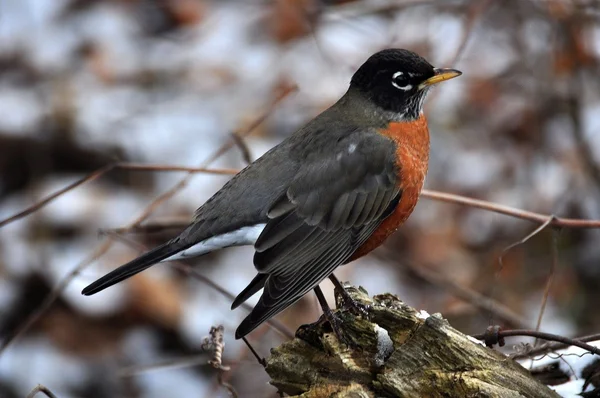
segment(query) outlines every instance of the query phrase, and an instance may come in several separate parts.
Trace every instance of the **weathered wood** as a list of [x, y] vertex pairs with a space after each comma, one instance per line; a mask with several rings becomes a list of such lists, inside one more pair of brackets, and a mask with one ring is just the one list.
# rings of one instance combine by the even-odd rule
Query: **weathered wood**
[[530, 376], [529, 372], [518, 364], [497, 351], [484, 347], [475, 340], [451, 327], [440, 315], [417, 311], [401, 302], [396, 296], [389, 294], [378, 295], [371, 300], [366, 291], [350, 287], [346, 290], [359, 302], [369, 305], [369, 318], [355, 315], [349, 310], [341, 309], [337, 313], [344, 321], [346, 337], [358, 348], [351, 349], [339, 343], [334, 333], [322, 326], [310, 326], [299, 329], [294, 340], [287, 342], [272, 350], [266, 369], [271, 378], [271, 383], [285, 393], [308, 398], [325, 397], [513, 397], [559, 397], [556, 393]]

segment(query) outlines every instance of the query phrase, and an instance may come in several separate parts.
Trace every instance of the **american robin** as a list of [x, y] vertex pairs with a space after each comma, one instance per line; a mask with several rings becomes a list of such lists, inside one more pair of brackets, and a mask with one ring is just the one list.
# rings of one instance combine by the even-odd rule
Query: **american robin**
[[83, 295], [92, 295], [159, 262], [189, 258], [227, 247], [253, 244], [255, 249], [254, 262], [258, 274], [233, 302], [233, 309], [264, 287], [262, 294], [257, 304], [236, 330], [236, 338], [241, 338], [261, 324], [293, 304], [314, 288], [322, 301], [319, 283], [329, 276], [339, 285], [332, 273], [339, 266], [365, 255], [383, 243], [409, 216], [415, 207], [427, 173], [430, 142], [427, 122], [423, 113], [424, 98], [433, 85], [460, 75], [458, 70], [435, 68], [419, 55], [404, 49], [386, 49], [371, 56], [353, 75], [348, 91], [333, 105], [237, 174], [197, 210], [190, 225], [177, 237], [110, 272], [83, 290]]

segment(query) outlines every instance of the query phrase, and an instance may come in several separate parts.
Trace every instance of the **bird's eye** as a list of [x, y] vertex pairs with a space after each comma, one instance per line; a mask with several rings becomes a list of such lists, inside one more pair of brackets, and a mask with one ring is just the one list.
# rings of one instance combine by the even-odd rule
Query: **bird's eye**
[[409, 83], [408, 77], [404, 72], [398, 71], [392, 76], [392, 85], [397, 88], [404, 91], [408, 91], [412, 89], [413, 86]]

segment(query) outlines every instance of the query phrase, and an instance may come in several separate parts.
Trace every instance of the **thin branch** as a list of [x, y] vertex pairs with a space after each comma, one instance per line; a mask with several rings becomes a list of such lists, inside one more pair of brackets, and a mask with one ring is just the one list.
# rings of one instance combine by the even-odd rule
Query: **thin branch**
[[421, 278], [435, 286], [439, 286], [447, 290], [455, 296], [486, 312], [493, 312], [495, 316], [509, 324], [518, 327], [527, 327], [530, 323], [525, 319], [506, 306], [498, 302], [493, 299], [462, 285], [458, 284], [440, 273], [423, 266], [419, 266], [412, 263], [403, 261], [401, 264], [407, 266], [413, 272]]
[[26, 398], [32, 398], [40, 392], [44, 394], [49, 398], [57, 398], [57, 396], [50, 391], [47, 387], [40, 384], [38, 384], [27, 396]]
[[186, 227], [190, 224], [191, 217], [160, 217], [162, 218], [152, 221], [146, 222], [143, 224], [134, 226], [131, 228], [124, 228], [126, 227], [117, 228], [101, 229], [97, 232], [101, 235], [107, 235], [116, 234], [120, 235], [129, 234], [148, 234], [160, 232], [171, 229], [182, 229]]
[[329, 20], [336, 20], [350, 18], [354, 18], [366, 15], [387, 11], [394, 9], [399, 9], [408, 7], [433, 4], [437, 2], [437, 0], [363, 0], [365, 1], [354, 2], [333, 6], [326, 8], [324, 16]]
[[[195, 167], [126, 163], [116, 163], [102, 168], [66, 187], [52, 194], [24, 210], [0, 222], [0, 227], [15, 221], [28, 215], [41, 208], [63, 194], [87, 182], [94, 180], [113, 169], [125, 169], [139, 171], [147, 171], [205, 173], [224, 175], [233, 175], [240, 171], [235, 169], [213, 169], [202, 167]], [[444, 192], [424, 189], [421, 193], [421, 197], [443, 202], [463, 205], [513, 217], [541, 224], [546, 223], [550, 215], [528, 211], [492, 202]], [[549, 226], [576, 229], [591, 229], [600, 228], [600, 220], [595, 220], [554, 217]], [[165, 225], [157, 225], [153, 223], [148, 223], [144, 225], [137, 224], [130, 226], [113, 230], [120, 233], [131, 231], [136, 232], [145, 232], [149, 229], [185, 227], [190, 221], [178, 221], [173, 226], [167, 222], [160, 222]]]
[[[483, 200], [475, 199], [453, 194], [423, 189], [421, 196], [427, 198], [443, 202], [465, 205], [469, 207], [477, 208], [521, 219], [541, 224], [545, 224], [552, 215], [549, 215], [523, 210]], [[548, 225], [553, 227], [574, 228], [600, 228], [600, 220], [575, 219], [569, 218], [553, 217], [553, 219]]]
[[108, 251], [112, 243], [110, 239], [106, 239], [102, 244], [98, 246], [90, 256], [79, 264], [61, 280], [58, 283], [46, 297], [38, 308], [28, 316], [24, 322], [20, 324], [14, 332], [1, 343], [0, 348], [0, 354], [15, 340], [23, 334], [49, 309], [69, 283], [73, 280], [88, 266]]
[[[90, 257], [82, 262], [61, 280], [43, 302], [41, 306], [28, 317], [17, 328], [15, 332], [0, 344], [0, 354], [16, 339], [26, 332], [52, 305], [69, 283], [81, 273], [90, 264], [109, 250], [115, 237], [108, 237], [104, 242], [97, 246]], [[70, 190], [86, 182], [97, 178], [114, 168], [116, 164], [105, 166], [39, 202], [22, 212], [0, 223], [0, 227], [30, 214]], [[186, 185], [193, 172], [184, 177], [176, 186], [161, 195], [148, 205], [141, 215], [127, 226], [125, 230], [132, 228], [142, 222], [160, 204], [176, 193], [178, 188]], [[241, 136], [247, 135], [268, 117], [276, 105], [296, 89], [296, 87], [290, 87], [277, 96], [267, 109]], [[232, 139], [222, 145], [201, 167], [202, 170], [233, 146]]]
[[[534, 348], [521, 352], [511, 355], [512, 359], [520, 359], [529, 358], [545, 354], [567, 348], [572, 345], [568, 343], [558, 342], [549, 342]], [[573, 340], [584, 342], [591, 342], [595, 341], [600, 340], [600, 333], [576, 338]]]
[[[501, 330], [497, 332], [497, 337], [500, 338], [518, 336], [528, 336], [550, 341], [560, 342], [569, 346], [576, 346], [597, 355], [600, 355], [600, 349], [584, 342], [580, 340], [573, 339], [566, 337], [548, 333], [533, 330], [521, 329], [515, 330]], [[485, 340], [486, 334], [481, 334], [473, 335], [472, 337], [478, 340]]]
[[[186, 264], [180, 263], [174, 263], [173, 266], [187, 274], [201, 281], [212, 288], [233, 301], [236, 296], [197, 271], [196, 269]], [[283, 336], [290, 339], [294, 338], [294, 333], [291, 331], [278, 321], [271, 319], [265, 322], [269, 325], [276, 331]], [[246, 303], [244, 303], [239, 306], [250, 312], [253, 307]]]
[[0, 228], [13, 222], [25, 217], [42, 208], [51, 202], [70, 191], [86, 183], [94, 181], [112, 170], [118, 169], [136, 171], [143, 171], [186, 172], [215, 174], [224, 175], [236, 174], [239, 171], [232, 169], [217, 169], [197, 168], [177, 166], [150, 164], [142, 164], [119, 162], [104, 166], [98, 169], [82, 178], [51, 194], [42, 199], [20, 212], [0, 221]]
[[[421, 197], [437, 201], [462, 205], [508, 216], [548, 226], [575, 229], [591, 229], [600, 228], [600, 220], [594, 220], [565, 218], [523, 210], [516, 208], [492, 202], [439, 191], [429, 190], [424, 189], [421, 194]], [[111, 232], [124, 233], [129, 231], [138, 233], [145, 232], [156, 232], [162, 228], [183, 228], [189, 224], [189, 218], [181, 218], [162, 219], [135, 226], [131, 228], [121, 228], [109, 230], [104, 230], [101, 232]], [[192, 171], [197, 170], [194, 168], [190, 168], [186, 171]], [[232, 170], [232, 174], [235, 174], [235, 170]]]
[[31, 206], [20, 212], [1, 221], [0, 222], [0, 228], [1, 228], [30, 214], [38, 210], [62, 195], [88, 182], [95, 180], [114, 168], [116, 164], [112, 164], [103, 167], [72, 183], [41, 200]]
[[232, 169], [217, 169], [201, 167], [191, 167], [167, 165], [153, 164], [143, 164], [123, 162], [115, 164], [115, 168], [134, 171], [147, 171], [170, 172], [180, 172], [201, 173], [223, 175], [229, 175], [236, 174], [240, 170]]
[[[185, 263], [172, 261], [170, 262], [173, 267], [198, 280], [219, 293], [230, 300], [234, 300], [236, 296], [209, 278], [202, 274], [193, 267]], [[140, 251], [149, 249], [144, 245], [134, 241], [122, 235], [114, 233], [110, 233], [110, 237], [119, 241], [135, 249]], [[290, 339], [294, 337], [294, 333], [285, 327], [284, 325], [273, 319], [264, 322], [283, 336]], [[239, 306], [249, 312], [253, 309], [248, 303], [244, 303]]]
[[[536, 331], [539, 331], [549, 295], [552, 285], [555, 274], [558, 267], [559, 258], [558, 247], [558, 231], [553, 229], [552, 238], [552, 263], [551, 268], [546, 284], [543, 295], [542, 302], [536, 325]], [[534, 343], [535, 347], [537, 344], [537, 338]]]
[[219, 371], [217, 379], [220, 386], [221, 386], [227, 390], [230, 397], [233, 398], [238, 398], [238, 394], [233, 385], [224, 380], [223, 378], [226, 372], [222, 371]]
[[[169, 190], [165, 192], [155, 199], [130, 225], [133, 226], [137, 225], [144, 221], [151, 213], [163, 203], [167, 201], [182, 189], [186, 187], [193, 176], [195, 171], [190, 171], [188, 174]], [[263, 123], [272, 112], [278, 104], [290, 94], [297, 90], [297, 86], [292, 86], [282, 91], [271, 103], [261, 116], [254, 121], [247, 129], [237, 134], [240, 138], [244, 138], [253, 132], [259, 125]], [[201, 164], [200, 168], [206, 168], [235, 145], [235, 141], [232, 137], [218, 149], [211, 157]]]
[[[527, 242], [530, 239], [542, 231], [551, 224], [555, 216], [550, 216], [543, 224], [538, 227], [533, 231], [520, 240], [509, 245], [503, 249], [498, 259], [498, 266], [494, 275], [494, 281], [498, 280], [500, 274], [504, 267], [504, 256], [512, 249]], [[490, 310], [489, 319], [489, 324], [492, 326], [494, 318], [494, 312]], [[497, 284], [494, 283], [489, 296], [494, 297], [494, 291]]]
[[[207, 169], [208, 165], [216, 160], [236, 144], [233, 138], [224, 144], [207, 160], [200, 167], [192, 168], [175, 166], [151, 165], [143, 165], [132, 163], [115, 163], [104, 166], [58, 191], [37, 202], [33, 205], [18, 213], [4, 220], [0, 221], [0, 228], [8, 224], [18, 220], [38, 210], [62, 195], [73, 189], [98, 178], [110, 171], [116, 168], [143, 171], [186, 171], [191, 174], [199, 172], [218, 174], [235, 174], [237, 171], [225, 169]], [[240, 139], [248, 135], [269, 116], [277, 105], [286, 97], [297, 89], [297, 86], [291, 86], [279, 94], [268, 107], [266, 111], [243, 132], [234, 134]], [[180, 189], [186, 186], [189, 176], [182, 180], [171, 189], [155, 199], [137, 219], [131, 225], [136, 225], [143, 221], [153, 210], [176, 193]]]
[[174, 358], [147, 365], [138, 365], [123, 367], [117, 373], [119, 377], [129, 377], [161, 371], [198, 366], [207, 366], [207, 357], [205, 353], [203, 354], [181, 358]]
[[453, 66], [460, 60], [473, 33], [476, 23], [484, 12], [490, 7], [494, 0], [486, 0], [484, 1], [478, 1], [471, 3], [471, 4], [467, 11], [467, 17], [466, 24], [461, 41], [456, 51], [452, 60], [448, 65]]
[[[585, 91], [586, 80], [583, 74], [583, 68], [579, 66], [579, 69], [573, 71], [569, 85], [570, 91], [568, 99], [566, 101], [568, 115], [574, 127], [570, 130], [575, 141], [580, 160], [585, 170], [597, 188], [600, 188], [600, 165], [595, 159], [592, 146], [587, 141], [584, 132], [584, 124], [582, 118], [582, 114], [584, 107], [582, 101], [582, 95]], [[576, 38], [577, 26], [581, 22], [574, 18], [570, 18], [566, 23], [564, 29], [566, 38], [570, 44], [569, 49], [574, 52], [570, 55], [576, 58]]]
[[232, 132], [231, 135], [233, 139], [235, 144], [239, 149], [241, 153], [242, 157], [242, 158], [246, 164], [248, 164], [252, 163], [252, 158], [251, 152], [247, 144], [243, 138], [236, 132]]

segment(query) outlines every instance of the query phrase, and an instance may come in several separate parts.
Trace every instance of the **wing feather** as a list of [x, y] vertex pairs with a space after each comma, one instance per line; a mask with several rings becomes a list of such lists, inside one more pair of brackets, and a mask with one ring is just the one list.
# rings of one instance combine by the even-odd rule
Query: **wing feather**
[[[356, 131], [334, 142], [333, 147], [325, 147], [317, 154], [309, 153], [283, 196], [276, 200], [267, 213], [271, 219], [257, 240], [254, 262], [259, 273], [257, 277], [265, 287], [258, 303], [236, 331], [236, 337], [242, 337], [262, 323], [294, 303], [332, 273], [338, 266], [344, 264], [389, 214], [390, 207], [395, 207], [401, 193], [397, 183], [397, 168], [395, 156], [395, 143], [375, 132]], [[246, 293], [254, 291], [259, 284], [255, 284]]]

